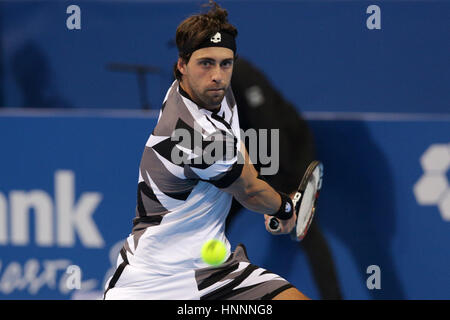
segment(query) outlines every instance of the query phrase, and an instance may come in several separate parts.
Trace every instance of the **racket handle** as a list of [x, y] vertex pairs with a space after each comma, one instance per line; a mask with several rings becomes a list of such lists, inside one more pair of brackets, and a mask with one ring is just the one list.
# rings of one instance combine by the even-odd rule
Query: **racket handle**
[[280, 224], [277, 218], [273, 217], [272, 217], [269, 222], [268, 227], [269, 225], [269, 229], [271, 229], [273, 231], [278, 231], [279, 227], [280, 229]]

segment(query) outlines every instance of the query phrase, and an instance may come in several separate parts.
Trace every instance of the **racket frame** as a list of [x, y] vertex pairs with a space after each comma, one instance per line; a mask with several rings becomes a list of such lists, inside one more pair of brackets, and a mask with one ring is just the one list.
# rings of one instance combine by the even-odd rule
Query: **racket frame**
[[[320, 192], [322, 186], [323, 174], [323, 165], [320, 161], [314, 160], [310, 164], [304, 174], [297, 190], [292, 200], [295, 210], [297, 214], [295, 225], [290, 234], [292, 240], [301, 241], [306, 235], [312, 222], [313, 218], [315, 214], [317, 202]], [[317, 189], [314, 196], [314, 202], [310, 211], [308, 220], [305, 226], [300, 235], [297, 235], [297, 231], [298, 215], [300, 207], [302, 203], [305, 190], [312, 175], [317, 167], [319, 167], [319, 180], [317, 185]], [[273, 231], [279, 231], [280, 225], [277, 218], [272, 217], [268, 224], [270, 229]], [[273, 219], [276, 221], [277, 227], [273, 228], [271, 227]]]

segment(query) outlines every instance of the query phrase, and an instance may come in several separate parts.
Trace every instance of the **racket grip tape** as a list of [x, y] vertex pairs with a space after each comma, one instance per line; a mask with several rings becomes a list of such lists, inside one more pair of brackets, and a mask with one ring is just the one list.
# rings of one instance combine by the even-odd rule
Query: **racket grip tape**
[[273, 217], [272, 218], [271, 217], [268, 225], [270, 230], [274, 231], [278, 231], [279, 227], [280, 229], [280, 224], [277, 218]]

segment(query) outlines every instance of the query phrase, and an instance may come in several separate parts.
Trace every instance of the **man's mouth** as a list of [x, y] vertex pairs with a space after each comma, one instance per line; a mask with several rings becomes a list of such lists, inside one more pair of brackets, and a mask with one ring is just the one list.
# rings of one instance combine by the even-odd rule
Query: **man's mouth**
[[223, 91], [226, 89], [222, 88], [210, 88], [212, 89], [208, 89], [208, 91], [219, 92], [219, 91]]

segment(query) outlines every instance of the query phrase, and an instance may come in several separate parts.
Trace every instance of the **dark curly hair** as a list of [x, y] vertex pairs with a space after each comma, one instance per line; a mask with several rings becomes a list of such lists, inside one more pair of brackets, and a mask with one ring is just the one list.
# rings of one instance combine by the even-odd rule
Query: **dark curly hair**
[[[199, 14], [193, 15], [181, 22], [177, 28], [175, 41], [179, 52], [179, 57], [182, 58], [187, 64], [193, 52], [186, 52], [185, 48], [195, 48], [206, 38], [220, 31], [224, 31], [236, 37], [238, 32], [236, 28], [228, 22], [228, 12], [219, 6], [216, 2], [211, 0], [206, 4], [201, 6], [209, 8], [208, 12]], [[174, 75], [176, 79], [181, 80], [181, 76], [182, 76], [177, 67], [177, 63], [174, 64]]]

